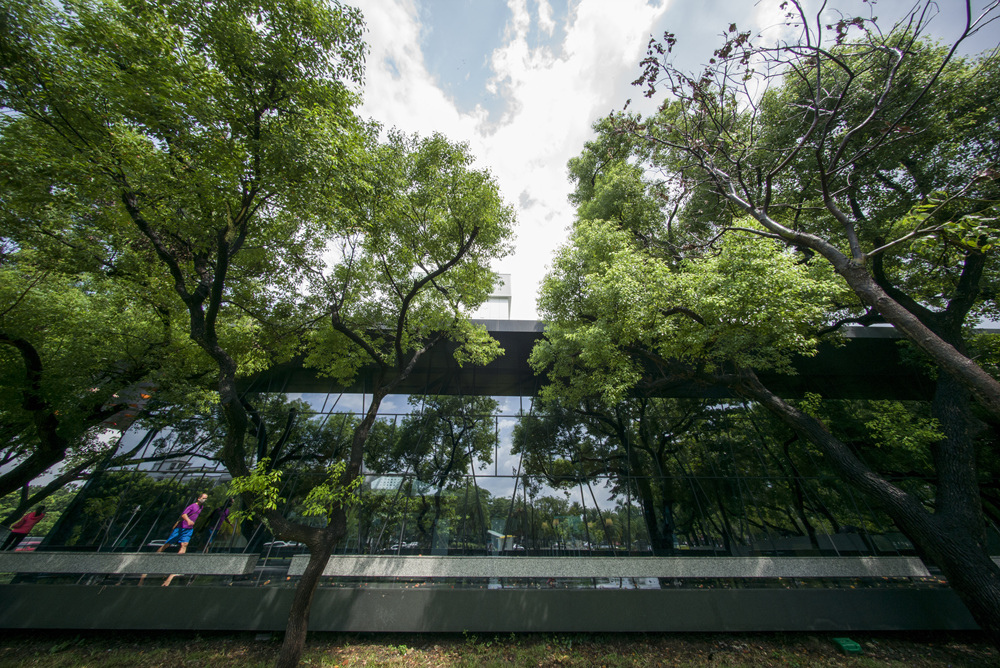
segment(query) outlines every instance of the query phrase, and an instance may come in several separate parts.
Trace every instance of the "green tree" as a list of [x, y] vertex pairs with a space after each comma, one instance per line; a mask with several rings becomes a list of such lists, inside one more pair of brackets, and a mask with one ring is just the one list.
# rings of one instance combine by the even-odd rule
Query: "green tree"
[[513, 452], [525, 454], [525, 471], [541, 478], [550, 486], [570, 488], [608, 476], [614, 481], [611, 491], [612, 497], [619, 498], [624, 495], [637, 500], [653, 552], [658, 555], [672, 554], [682, 492], [674, 480], [681, 472], [676, 461], [677, 450], [686, 446], [683, 441], [686, 431], [697, 428], [698, 420], [704, 416], [705, 401], [685, 401], [645, 397], [625, 398], [614, 404], [605, 404], [599, 396], [591, 396], [578, 405], [565, 405], [555, 402], [544, 403], [530, 415], [522, 417], [514, 431]]
[[[6, 65], [0, 100], [11, 113], [4, 116], [3, 137], [8, 146], [35, 146], [33, 153], [16, 153], [18, 171], [49, 174], [47, 192], [108, 203], [77, 224], [111, 249], [139, 252], [134, 273], [145, 272], [168, 286], [185, 307], [187, 333], [219, 369], [221, 405], [240, 411], [234, 377], [265, 365], [269, 355], [285, 353], [255, 318], [241, 318], [231, 312], [276, 316], [299, 325], [285, 297], [300, 273], [285, 262], [291, 254], [321, 253], [326, 236], [315, 232], [331, 216], [331, 199], [343, 179], [340, 161], [358, 142], [347, 83], [360, 80], [360, 19], [356, 12], [320, 7], [312, 3], [233, 3], [74, 3], [63, 10], [40, 2], [5, 6], [3, 51]], [[229, 448], [238, 456], [243, 435], [236, 433]]]
[[[336, 74], [352, 47], [337, 55], [332, 49], [342, 32], [352, 32], [350, 17], [342, 25], [305, 4], [259, 8], [281, 29], [267, 32], [272, 43], [247, 38], [268, 23], [249, 20], [257, 6], [244, 4], [68, 3], [57, 6], [35, 2], [3, 5], [0, 46], [4, 67], [0, 91], [4, 194], [6, 260], [16, 261], [23, 276], [63, 274], [65, 300], [75, 297], [78, 324], [94, 340], [106, 333], [107, 351], [117, 344], [119, 356], [79, 348], [76, 360], [104, 363], [103, 375], [125, 366], [136, 377], [135, 353], [143, 343], [160, 359], [141, 360], [158, 369], [157, 381], [173, 387], [204, 370], [176, 366], [167, 374], [163, 345], [181, 345], [192, 333], [208, 363], [220, 339], [217, 325], [224, 322], [222, 344], [248, 369], [259, 367], [271, 342], [244, 312], [274, 296], [258, 282], [241, 283], [248, 293], [227, 292], [226, 299], [246, 310], [219, 314], [227, 274], [239, 249], [249, 242], [248, 262], [233, 269], [242, 279], [259, 276], [269, 257], [266, 231], [294, 236], [282, 219], [278, 182], [261, 180], [283, 164], [316, 167], [288, 152], [303, 135], [303, 126], [313, 127], [297, 97], [319, 99], [343, 108], [349, 96], [336, 84], [296, 90], [307, 74]], [[37, 333], [33, 340], [13, 335], [8, 344], [22, 352], [26, 384], [21, 405], [30, 403], [41, 442], [24, 463], [56, 462], [67, 437], [54, 408], [37, 386], [71, 381], [59, 374], [80, 371], [73, 380], [101, 390], [86, 405], [122, 389], [87, 368], [49, 367]], [[306, 15], [325, 39], [292, 38], [289, 20]], [[42, 284], [26, 281], [54, 317], [53, 289], [37, 295]], [[284, 112], [303, 119], [297, 125], [279, 119]], [[122, 346], [115, 332], [136, 337]], [[22, 308], [9, 315], [30, 323]], [[290, 166], [289, 186], [299, 185]], [[25, 474], [37, 473], [38, 466], [24, 466]], [[222, 235], [221, 255], [212, 245]], [[263, 270], [286, 276], [271, 264]], [[163, 260], [168, 271], [161, 271], [155, 258]], [[253, 217], [268, 224], [250, 226]], [[79, 321], [86, 309], [91, 321]], [[176, 303], [178, 291], [187, 301]]]
[[[995, 88], [1000, 77], [993, 58], [963, 59], [954, 56], [960, 42], [992, 19], [995, 3], [979, 19], [971, 14], [959, 43], [941, 49], [918, 39], [929, 14], [918, 9], [907, 31], [881, 32], [864, 19], [849, 17], [828, 24], [810, 20], [798, 2], [789, 2], [789, 21], [800, 29], [800, 40], [760, 46], [733, 25], [704, 73], [690, 77], [669, 64], [673, 35], [652, 43], [639, 81], [651, 97], [664, 85], [670, 96], [650, 118], [617, 115], [610, 125], [641, 147], [631, 154], [643, 165], [643, 173], [666, 174], [671, 202], [654, 229], [623, 222], [631, 255], [641, 249], [659, 269], [631, 290], [655, 286], [662, 305], [635, 309], [645, 321], [600, 362], [611, 370], [601, 387], [626, 379], [625, 388], [643, 380], [635, 358], [643, 358], [672, 373], [706, 372], [768, 409], [821, 450], [828, 464], [884, 511], [947, 576], [983, 628], [996, 638], [1000, 627], [1000, 572], [987, 555], [975, 460], [970, 394], [995, 423], [1000, 384], [970, 358], [962, 327], [994, 309], [996, 188], [995, 169]], [[779, 356], [813, 346], [818, 334], [850, 321], [865, 324], [881, 321], [894, 325], [936, 368], [937, 382], [932, 414], [936, 421], [927, 451], [936, 473], [933, 507], [880, 476], [822, 422], [772, 393], [759, 380], [753, 370], [783, 369], [778, 357], [759, 356], [768, 345]], [[818, 311], [781, 310], [771, 297], [792, 305], [795, 291], [808, 291], [806, 283], [785, 282], [789, 271], [836, 273], [850, 294], [839, 293], [826, 277]], [[727, 239], [753, 234], [774, 244], [746, 266], [747, 255], [727, 269], [723, 261]], [[615, 257], [606, 268], [591, 265], [596, 276], [559, 282], [584, 295], [605, 294], [605, 276], [615, 276], [621, 263]], [[700, 282], [701, 294], [676, 289], [673, 278], [692, 269]], [[629, 308], [655, 298], [636, 300], [626, 293], [620, 304]], [[667, 313], [684, 320], [684, 325], [661, 325]], [[587, 309], [603, 308], [601, 301], [584, 301]], [[610, 329], [612, 340], [624, 330], [616, 323]], [[569, 363], [538, 358], [556, 368]], [[701, 270], [715, 263], [714, 278]], [[661, 185], [647, 181], [645, 194]], [[592, 242], [573, 242], [589, 251]]]
[[[347, 386], [368, 366], [369, 404], [352, 435], [343, 485], [359, 476], [368, 440], [383, 399], [405, 379], [430, 349], [446, 341], [452, 342], [457, 363], [484, 364], [502, 352], [484, 328], [472, 325], [467, 315], [485, 300], [497, 279], [488, 262], [508, 252], [513, 220], [512, 211], [502, 200], [489, 173], [472, 168], [467, 146], [450, 142], [440, 135], [422, 139], [393, 134], [388, 143], [377, 149], [372, 197], [363, 209], [370, 218], [366, 226], [352, 229], [341, 238], [335, 266], [329, 275], [316, 273], [311, 293], [319, 311], [326, 314], [324, 325], [311, 336], [306, 363]], [[336, 507], [326, 528], [280, 527], [279, 518], [270, 518], [281, 534], [310, 546], [310, 559], [293, 601], [286, 642], [304, 642], [308, 609], [313, 592], [333, 547], [347, 533], [347, 509]]]
[[[183, 306], [186, 333], [216, 367], [216, 387], [226, 426], [222, 458], [233, 475], [248, 474], [247, 434], [251, 420], [236, 386], [237, 375], [249, 373], [292, 351], [297, 338], [286, 336], [302, 326], [293, 300], [303, 267], [290, 263], [318, 257], [330, 235], [321, 230], [342, 213], [339, 201], [364, 138], [350, 108], [356, 98], [349, 87], [361, 80], [363, 46], [359, 12], [304, 0], [293, 2], [126, 2], [4, 5], [1, 51], [4, 67], [0, 100], [6, 111], [1, 132], [6, 146], [33, 146], [33, 152], [16, 152], [19, 173], [46, 174], [49, 194], [107, 203], [81, 222], [99, 244], [139, 255], [135, 273], [152, 274], [156, 285], [166, 285]], [[290, 642], [281, 662], [294, 665], [302, 648]]]
[[[41, 474], [70, 457], [75, 468], [83, 462], [91, 463], [103, 457], [107, 447], [101, 434], [124, 427], [143, 412], [155, 393], [162, 399], [179, 399], [183, 392], [196, 391], [200, 371], [181, 330], [127, 286], [98, 273], [63, 274], [56, 269], [35, 266], [27, 249], [9, 253], [0, 267], [0, 302], [9, 304], [0, 314], [0, 421], [4, 434], [0, 458], [6, 470], [0, 477], [0, 497], [29, 484]], [[174, 385], [170, 390], [156, 391], [165, 385]]]
[[445, 496], [459, 489], [474, 465], [492, 463], [496, 439], [493, 426], [493, 417], [498, 405], [493, 398], [425, 395], [410, 395], [408, 402], [414, 411], [400, 421], [389, 440], [377, 452], [369, 447], [365, 468], [376, 472], [412, 475], [411, 496], [419, 497], [420, 503], [414, 524], [426, 544], [434, 546], [437, 527], [443, 516]]
[[[244, 487], [264, 492], [275, 472], [258, 455], [268, 451], [252, 403], [240, 394], [236, 380], [289, 356], [305, 343], [309, 362], [337, 380], [350, 381], [368, 364], [372, 368], [370, 406], [353, 431], [338, 489], [349, 489], [360, 470], [365, 444], [382, 401], [434, 344], [452, 340], [458, 362], [487, 362], [500, 352], [496, 343], [466, 317], [490, 293], [495, 277], [488, 262], [507, 252], [513, 219], [489, 174], [472, 168], [467, 148], [437, 136], [423, 140], [395, 135], [378, 146], [375, 128], [363, 125], [351, 112], [363, 67], [362, 21], [357, 10], [305, 0], [274, 2], [229, 1], [216, 3], [77, 3], [56, 7], [39, 3], [4, 7], [3, 55], [5, 67], [0, 103], [12, 112], [3, 118], [3, 140], [36, 148], [21, 161], [43, 160], [57, 189], [86, 202], [100, 198], [111, 203], [86, 221], [86, 229], [110, 247], [136, 250], [144, 270], [170, 289], [184, 309], [187, 335], [214, 364], [218, 402], [225, 426], [220, 458]], [[310, 562], [296, 592], [278, 665], [297, 665], [305, 637], [312, 594], [333, 547], [343, 538], [347, 526], [345, 505], [333, 502], [325, 528], [293, 521], [249, 493], [244, 502], [259, 511], [279, 537], [302, 541], [310, 548]], [[317, 486], [338, 498], [328, 479]]]

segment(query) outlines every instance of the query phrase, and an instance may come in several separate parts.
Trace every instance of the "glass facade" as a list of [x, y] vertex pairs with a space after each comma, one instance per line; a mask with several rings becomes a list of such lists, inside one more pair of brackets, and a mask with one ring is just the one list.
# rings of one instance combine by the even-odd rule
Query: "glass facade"
[[[913, 556], [914, 548], [889, 520], [831, 473], [818, 452], [754, 406], [701, 399], [629, 399], [616, 406], [539, 407], [531, 397], [412, 395], [387, 396], [367, 442], [363, 484], [349, 516], [348, 535], [336, 548], [336, 555], [607, 558], [626, 557], [800, 557]], [[133, 464], [97, 471], [73, 499], [39, 549], [116, 553], [157, 550], [185, 507], [202, 491], [209, 495], [188, 552], [260, 554], [255, 574], [229, 579], [244, 584], [288, 585], [297, 579], [287, 573], [292, 556], [307, 553], [305, 546], [276, 538], [264, 523], [234, 520], [240, 505], [228, 496], [228, 475], [217, 459], [222, 432], [215, 416], [205, 416], [165, 429], [145, 431], [135, 424], [122, 440], [118, 451], [134, 450]], [[288, 517], [322, 526], [326, 518], [304, 516], [304, 498], [332, 462], [346, 458], [352, 432], [370, 398], [363, 394], [273, 394], [254, 396], [261, 422], [249, 449], [274, 460], [280, 472], [279, 507]], [[662, 578], [393, 578], [327, 578], [326, 586], [561, 587], [634, 588], [744, 586], [913, 586], [913, 578], [687, 578], [682, 581]], [[918, 462], [898, 461], [920, 453], [872, 451], [862, 454], [875, 469], [919, 470]], [[931, 499], [931, 481], [916, 476], [893, 479], [910, 492]], [[994, 555], [998, 552], [996, 526], [989, 530]], [[937, 586], [939, 579], [918, 579], [922, 586]], [[198, 582], [219, 580], [199, 575]]]

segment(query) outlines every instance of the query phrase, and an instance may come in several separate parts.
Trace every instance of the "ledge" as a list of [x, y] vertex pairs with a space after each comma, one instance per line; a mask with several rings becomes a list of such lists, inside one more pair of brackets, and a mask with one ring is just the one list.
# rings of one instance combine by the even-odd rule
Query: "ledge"
[[197, 575], [246, 575], [252, 573], [259, 558], [258, 554], [199, 554], [115, 553], [43, 552], [1, 552], [0, 557], [0, 572], [31, 573], [169, 574], [178, 573]]
[[[688, 578], [833, 578], [856, 577], [929, 577], [929, 573], [919, 558], [913, 557], [612, 557], [590, 558], [538, 557], [380, 556], [332, 556], [323, 572], [327, 576], [374, 578], [619, 578], [625, 577]], [[288, 572], [290, 576], [303, 575], [309, 555], [294, 555]]]

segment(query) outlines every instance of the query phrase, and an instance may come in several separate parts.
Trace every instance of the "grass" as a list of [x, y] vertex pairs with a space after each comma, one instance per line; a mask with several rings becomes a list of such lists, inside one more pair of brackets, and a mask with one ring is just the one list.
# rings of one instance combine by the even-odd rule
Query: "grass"
[[[980, 668], [1000, 666], [1000, 651], [986, 643], [981, 634], [913, 633], [827, 633], [777, 634], [609, 634], [403, 635], [311, 634], [302, 662], [302, 666], [333, 668], [372, 666], [536, 667], [597, 666], [612, 668], [629, 666], [724, 667], [760, 667], [764, 666], [888, 668], [921, 667]], [[227, 633], [194, 634], [149, 632], [93, 633], [4, 631], [0, 633], [0, 668], [37, 666], [65, 668], [96, 667], [209, 666], [213, 668], [251, 668], [270, 666], [277, 653], [281, 634]], [[863, 654], [858, 656], [843, 655], [832, 642], [833, 637], [845, 635], [862, 644]]]

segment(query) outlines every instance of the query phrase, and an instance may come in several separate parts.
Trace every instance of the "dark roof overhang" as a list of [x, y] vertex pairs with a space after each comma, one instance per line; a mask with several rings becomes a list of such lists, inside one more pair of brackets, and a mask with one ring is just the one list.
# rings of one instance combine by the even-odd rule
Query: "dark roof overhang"
[[[815, 357], [794, 359], [795, 376], [763, 372], [758, 375], [766, 386], [781, 396], [793, 398], [812, 392], [827, 398], [921, 400], [930, 399], [935, 383], [917, 364], [905, 362], [903, 340], [892, 327], [852, 327], [845, 330], [840, 344], [823, 343]], [[543, 336], [544, 324], [540, 321], [485, 320], [477, 322], [484, 324], [506, 353], [486, 366], [458, 365], [454, 359], [452, 346], [439, 346], [428, 353], [410, 376], [395, 391], [400, 394], [410, 393], [509, 396], [529, 396], [535, 394], [543, 381], [529, 366], [528, 357], [534, 345]], [[373, 369], [363, 371], [352, 387], [340, 387], [329, 379], [319, 377], [314, 369], [305, 368], [299, 360], [272, 368], [244, 385], [244, 389], [253, 392], [293, 392], [298, 393], [361, 392], [370, 390]], [[662, 396], [724, 398], [733, 396], [726, 387], [681, 382], [662, 389]]]

